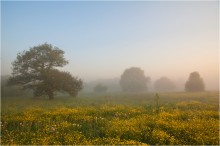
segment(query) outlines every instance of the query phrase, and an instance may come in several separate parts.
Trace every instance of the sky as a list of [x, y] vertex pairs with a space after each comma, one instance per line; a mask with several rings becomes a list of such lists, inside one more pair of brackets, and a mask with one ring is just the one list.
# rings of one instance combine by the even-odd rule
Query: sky
[[55, 46], [61, 49], [65, 52], [65, 58], [70, 62], [62, 70], [69, 71], [72, 75], [80, 77], [85, 81], [89, 81], [106, 78], [119, 78], [125, 69], [132, 67], [139, 67], [145, 71], [145, 75], [151, 77], [152, 80], [156, 80], [162, 76], [166, 76], [176, 81], [186, 81], [192, 71], [198, 71], [205, 82], [208, 89], [218, 89], [219, 77], [219, 1], [184, 1], [180, 2], [176, 1], [155, 2], [151, 1], [115, 1], [111, 2], [101, 1], [94, 1], [90, 2], [86, 1], [69, 1], [63, 2], [59, 1], [47, 2], [43, 1], [39, 2], [12, 2], [1, 2], [1, 74], [6, 75], [11, 73], [11, 63], [16, 59], [17, 53], [27, 50], [31, 47], [39, 45], [46, 42]]

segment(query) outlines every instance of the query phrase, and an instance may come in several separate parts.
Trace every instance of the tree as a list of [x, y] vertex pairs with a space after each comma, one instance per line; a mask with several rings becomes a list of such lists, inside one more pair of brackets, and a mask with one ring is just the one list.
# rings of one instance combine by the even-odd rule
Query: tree
[[169, 78], [165, 77], [161, 77], [161, 78], [155, 81], [154, 86], [155, 90], [157, 91], [164, 92], [169, 91], [173, 91], [175, 89], [175, 85]]
[[18, 97], [25, 96], [29, 96], [33, 93], [29, 90], [20, 90], [23, 88], [20, 86], [7, 86], [7, 82], [9, 78], [9, 75], [5, 75], [7, 76], [1, 76], [1, 96], [2, 98], [7, 97], [7, 98], [12, 97]]
[[185, 91], [190, 92], [194, 92], [203, 91], [205, 90], [205, 86], [202, 78], [201, 78], [199, 73], [197, 72], [192, 72], [190, 75], [188, 80], [185, 85]]
[[149, 77], [145, 77], [144, 72], [144, 71], [137, 67], [131, 67], [133, 68], [126, 69], [122, 75], [121, 74], [120, 85], [122, 87], [123, 91], [132, 92], [146, 91], [147, 89], [147, 81], [148, 83], [150, 79]]
[[108, 88], [105, 86], [101, 84], [99, 84], [94, 87], [94, 91], [98, 93], [102, 93], [106, 92]]
[[32, 89], [34, 92], [34, 96], [48, 95], [49, 99], [54, 99], [54, 91], [67, 92], [72, 96], [76, 96], [78, 92], [82, 89], [82, 80], [72, 76], [71, 74], [67, 72], [60, 71], [55, 67], [62, 67], [69, 63], [64, 57], [64, 52], [58, 48], [46, 43], [43, 44], [29, 49], [29, 51], [23, 51], [22, 53], [18, 53], [16, 60], [12, 64], [13, 68], [12, 76], [9, 78], [8, 85], [21, 85], [25, 89]]

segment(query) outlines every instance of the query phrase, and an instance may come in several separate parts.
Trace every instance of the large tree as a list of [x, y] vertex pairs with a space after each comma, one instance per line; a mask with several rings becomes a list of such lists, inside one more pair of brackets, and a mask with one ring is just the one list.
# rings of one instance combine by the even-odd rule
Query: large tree
[[16, 60], [12, 64], [13, 68], [12, 76], [9, 78], [8, 85], [21, 85], [25, 89], [32, 89], [34, 92], [34, 96], [48, 95], [49, 99], [53, 99], [55, 91], [67, 92], [72, 96], [76, 96], [78, 92], [82, 89], [82, 80], [72, 76], [70, 73], [57, 70], [57, 67], [62, 67], [69, 63], [64, 57], [64, 51], [63, 51], [56, 47], [54, 47], [50, 44], [44, 43], [44, 44], [30, 48], [30, 50], [21, 52], [23, 53], [18, 53]]
[[205, 89], [205, 85], [202, 78], [201, 78], [199, 73], [197, 72], [192, 72], [190, 75], [188, 80], [185, 85], [185, 91], [189, 92], [193, 92], [204, 91]]
[[144, 72], [143, 70], [137, 67], [131, 67], [133, 68], [126, 69], [122, 75], [121, 74], [120, 84], [122, 88], [123, 91], [130, 92], [135, 92], [146, 91], [147, 89], [147, 81], [148, 83], [150, 79], [149, 77], [145, 77]]

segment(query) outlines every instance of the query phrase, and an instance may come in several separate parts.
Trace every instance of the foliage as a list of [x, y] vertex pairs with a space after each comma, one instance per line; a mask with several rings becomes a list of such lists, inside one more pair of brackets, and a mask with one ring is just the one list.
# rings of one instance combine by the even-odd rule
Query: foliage
[[9, 78], [9, 76], [1, 76], [1, 96], [2, 98], [7, 97], [16, 97], [29, 96], [33, 93], [29, 90], [24, 91], [21, 86], [8, 86], [6, 85]]
[[[20, 98], [16, 99], [5, 99], [2, 101], [1, 136], [1, 145], [73, 145], [102, 145], [106, 144], [117, 145], [140, 145], [144, 144], [155, 145], [219, 145], [219, 116], [218, 93], [202, 92], [204, 93], [178, 93], [160, 94], [160, 110], [159, 114], [151, 105], [143, 105], [143, 100], [147, 103], [154, 99], [154, 95], [144, 94], [143, 97], [139, 97], [140, 101], [134, 104], [137, 98], [135, 94], [127, 95], [130, 98], [124, 98], [124, 95], [117, 95], [118, 98], [112, 97], [112, 101], [114, 100], [119, 102], [102, 103], [104, 97], [82, 98], [67, 99], [59, 98], [53, 102], [37, 100], [34, 101]], [[125, 105], [119, 104], [123, 98]], [[93, 105], [94, 101], [97, 101], [97, 105]], [[171, 103], [169, 101], [176, 101]], [[178, 100], [172, 100], [176, 98]]]
[[155, 81], [154, 86], [154, 87], [156, 90], [157, 91], [163, 92], [172, 91], [175, 89], [175, 85], [174, 84], [169, 78], [165, 77], [161, 77], [161, 78]]
[[94, 91], [100, 93], [106, 92], [108, 88], [105, 86], [101, 84], [99, 84], [94, 87]]
[[35, 96], [38, 96], [46, 94], [48, 94], [44, 92], [49, 90], [58, 91], [64, 91], [68, 92], [71, 96], [76, 96], [77, 92], [82, 89], [82, 82], [81, 80], [74, 77], [69, 73], [67, 72], [63, 72], [53, 69], [52, 71], [52, 69], [47, 72], [43, 73], [42, 76], [44, 80], [44, 84], [43, 84], [35, 90]]
[[64, 51], [60, 50], [60, 49], [49, 44], [46, 43], [41, 45], [33, 47], [28, 51], [24, 51], [18, 54], [16, 59], [13, 63], [13, 71], [12, 75], [9, 79], [8, 85], [19, 85], [23, 86], [23, 89], [31, 89], [34, 91], [34, 95], [37, 96], [44, 95], [48, 95], [50, 99], [54, 99], [54, 91], [64, 91], [69, 93], [70, 95], [75, 96], [78, 91], [82, 89], [82, 81], [79, 79], [71, 76], [70, 73], [57, 70], [56, 67], [62, 67], [68, 63], [64, 57]]
[[199, 73], [197, 72], [192, 72], [190, 75], [188, 80], [185, 85], [185, 90], [189, 92], [193, 92], [204, 91], [205, 89], [205, 85], [202, 78], [201, 78]]
[[121, 74], [120, 84], [123, 90], [123, 91], [132, 92], [146, 91], [147, 87], [147, 81], [148, 83], [150, 79], [149, 77], [145, 77], [144, 72], [144, 71], [137, 67], [131, 67], [133, 68], [126, 69], [122, 75]]

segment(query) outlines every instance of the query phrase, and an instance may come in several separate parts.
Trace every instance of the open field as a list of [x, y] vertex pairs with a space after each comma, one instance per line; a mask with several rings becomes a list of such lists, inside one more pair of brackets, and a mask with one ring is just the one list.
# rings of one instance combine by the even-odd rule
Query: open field
[[85, 145], [90, 144], [174, 144], [195, 144], [219, 145], [219, 92], [212, 92], [190, 93], [179, 92], [175, 93], [159, 93], [159, 106], [156, 105], [155, 94], [151, 93], [147, 94], [119, 94], [92, 95], [81, 94], [77, 98], [61, 97], [57, 97], [52, 101], [47, 100], [46, 98], [34, 99], [30, 97], [12, 98], [2, 98], [1, 117], [1, 144], [11, 144], [28, 145], [32, 144], [45, 145], [55, 145], [81, 144]]

